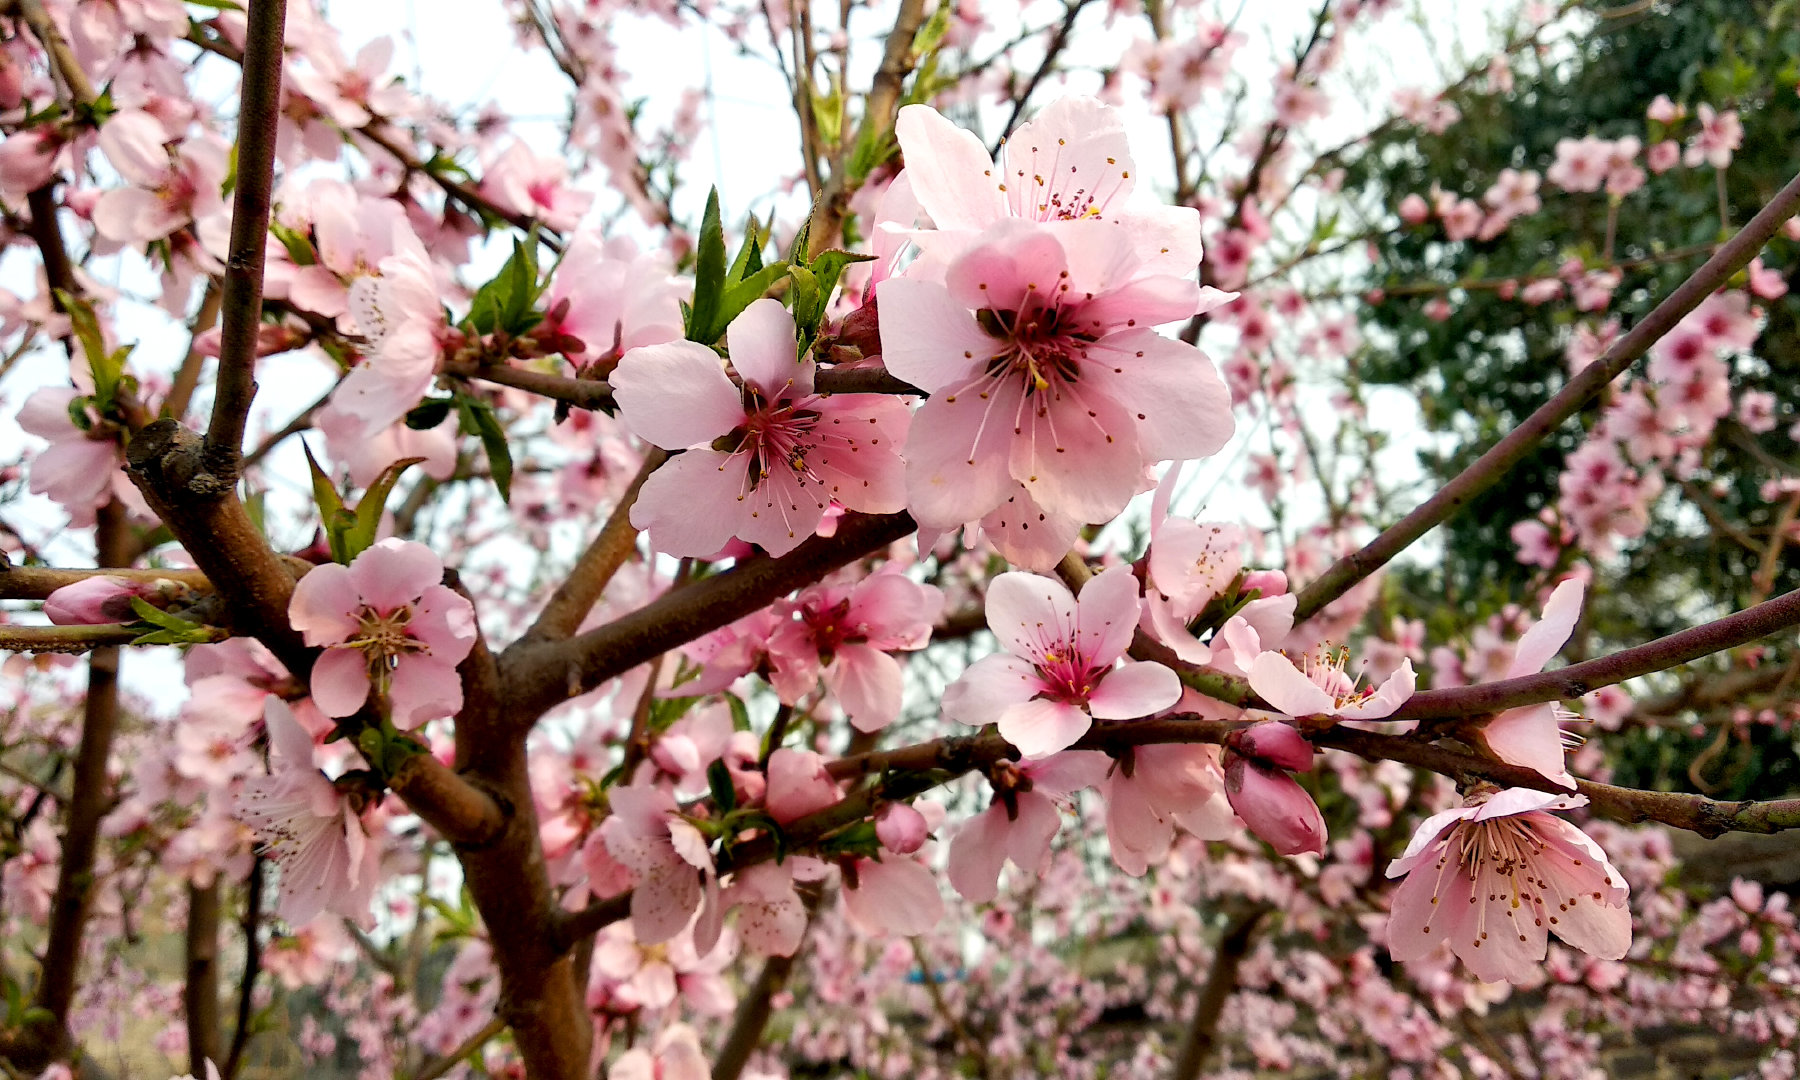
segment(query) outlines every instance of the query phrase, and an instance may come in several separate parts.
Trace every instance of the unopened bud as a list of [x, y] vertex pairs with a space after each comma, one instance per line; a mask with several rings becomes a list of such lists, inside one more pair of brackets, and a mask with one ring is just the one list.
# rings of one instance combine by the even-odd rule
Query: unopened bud
[[883, 847], [897, 855], [911, 854], [922, 846], [929, 830], [925, 817], [910, 805], [902, 803], [890, 803], [879, 812], [875, 821], [876, 834]]
[[1229, 742], [1230, 747], [1239, 754], [1282, 769], [1308, 771], [1313, 765], [1314, 748], [1294, 726], [1278, 721], [1270, 721], [1257, 724], [1234, 733]]
[[1321, 813], [1310, 795], [1286, 772], [1272, 770], [1236, 754], [1228, 754], [1225, 769], [1226, 794], [1232, 808], [1254, 833], [1283, 855], [1324, 854], [1327, 831]]

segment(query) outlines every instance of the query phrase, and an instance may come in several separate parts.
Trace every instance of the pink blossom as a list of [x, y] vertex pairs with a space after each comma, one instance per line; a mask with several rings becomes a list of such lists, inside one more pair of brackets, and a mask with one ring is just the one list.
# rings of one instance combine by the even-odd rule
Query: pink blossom
[[29, 491], [45, 495], [62, 505], [76, 528], [93, 524], [95, 511], [112, 497], [122, 494], [121, 488], [134, 490], [120, 469], [124, 457], [118, 440], [106, 426], [96, 422], [90, 430], [79, 429], [71, 418], [70, 407], [83, 392], [69, 387], [44, 387], [27, 398], [17, 414], [17, 423], [23, 431], [50, 441], [50, 446], [30, 458]]
[[314, 764], [312, 739], [283, 702], [272, 696], [264, 701], [264, 719], [271, 748], [271, 774], [247, 777], [237, 802], [236, 815], [247, 823], [281, 869], [279, 913], [291, 926], [299, 927], [327, 909], [360, 922], [369, 919], [372, 895], [379, 882], [379, 845], [370, 843], [361, 818]]
[[996, 796], [986, 811], [964, 823], [950, 844], [948, 867], [949, 882], [965, 899], [978, 904], [992, 901], [998, 893], [998, 879], [1005, 863], [1010, 860], [1020, 871], [1040, 877], [1050, 854], [1050, 844], [1062, 824], [1059, 804], [1067, 804], [1076, 791], [1103, 783], [1111, 763], [1105, 754], [1092, 751], [1065, 751], [1040, 760], [1020, 763], [1014, 785], [1006, 797]]
[[1347, 674], [1348, 649], [1337, 649], [1303, 656], [1299, 665], [1281, 652], [1265, 651], [1251, 658], [1240, 657], [1239, 664], [1245, 664], [1251, 686], [1263, 699], [1280, 712], [1293, 717], [1328, 716], [1346, 720], [1373, 720], [1388, 716], [1412, 695], [1417, 681], [1409, 658], [1378, 687], [1359, 687], [1360, 678]]
[[1138, 583], [1128, 567], [1111, 568], [1087, 582], [1078, 602], [1061, 583], [1038, 575], [1010, 572], [997, 576], [988, 589], [987, 623], [1007, 651], [978, 660], [944, 692], [943, 709], [949, 718], [969, 725], [998, 724], [1000, 733], [1028, 758], [1044, 758], [1072, 745], [1088, 730], [1093, 718], [1122, 720], [1147, 716], [1177, 703], [1182, 689], [1174, 672], [1159, 664], [1128, 661], [1114, 668], [1130, 643], [1138, 620]]
[[453, 715], [462, 708], [461, 682], [455, 667], [466, 657], [478, 636], [470, 602], [440, 582], [444, 571], [437, 555], [424, 544], [387, 538], [360, 553], [348, 567], [332, 564], [315, 568], [297, 584], [289, 608], [290, 621], [309, 646], [326, 648], [311, 672], [312, 697], [328, 717], [350, 716], [363, 706], [372, 688], [388, 702], [395, 724], [412, 729], [429, 720]]
[[440, 481], [449, 479], [455, 471], [457, 455], [457, 429], [455, 420], [449, 417], [434, 428], [419, 431], [401, 421], [373, 431], [367, 429], [364, 421], [332, 404], [328, 404], [315, 415], [314, 425], [324, 435], [331, 458], [347, 467], [352, 484], [365, 489], [389, 466], [406, 458], [421, 457], [425, 459], [419, 466], [421, 473]]
[[893, 513], [905, 505], [899, 446], [909, 415], [905, 405], [890, 397], [856, 394], [821, 397], [812, 393], [814, 363], [797, 358], [794, 319], [776, 300], [752, 302], [727, 330], [732, 365], [744, 382], [742, 389], [732, 383], [715, 352], [702, 345], [682, 340], [633, 349], [623, 357], [610, 379], [625, 423], [641, 437], [667, 450], [683, 450], [648, 479], [630, 513], [633, 524], [648, 531], [657, 549], [675, 555], [710, 557], [735, 536], [779, 556], [792, 550], [816, 530], [832, 500], [863, 513]]
[[1310, 795], [1286, 772], [1229, 749], [1225, 754], [1224, 789], [1232, 809], [1256, 835], [1266, 840], [1277, 853], [1284, 855], [1324, 854], [1327, 832], [1321, 813]]
[[859, 858], [854, 865], [855, 881], [846, 883], [842, 893], [845, 915], [853, 925], [870, 934], [892, 933], [903, 936], [916, 936], [930, 931], [943, 918], [944, 906], [933, 872], [914, 858], [893, 856], [879, 861]]
[[566, 163], [559, 157], [537, 155], [522, 141], [515, 140], [488, 165], [481, 189], [500, 206], [515, 213], [541, 221], [548, 228], [559, 231], [573, 230], [593, 203], [594, 195], [570, 187]]
[[783, 747], [770, 754], [767, 771], [767, 793], [765, 799], [765, 809], [777, 823], [785, 825], [841, 801], [842, 793], [826, 769], [823, 758], [817, 752]]
[[1702, 128], [1690, 141], [1684, 154], [1684, 163], [1691, 168], [1705, 162], [1717, 169], [1725, 169], [1730, 165], [1734, 152], [1742, 146], [1743, 130], [1736, 110], [1716, 111], [1710, 104], [1702, 103], [1696, 108]]
[[957, 127], [926, 105], [911, 105], [900, 110], [895, 127], [914, 193], [936, 229], [915, 234], [930, 258], [943, 260], [942, 248], [957, 249], [975, 234], [1007, 218], [1044, 222], [1098, 219], [1118, 224], [1147, 273], [1187, 275], [1202, 259], [1199, 214], [1191, 208], [1133, 199], [1135, 171], [1120, 113], [1091, 97], [1061, 97], [1012, 133], [994, 162], [975, 134]]
[[597, 234], [585, 230], [577, 233], [568, 245], [543, 297], [546, 319], [535, 332], [540, 335], [554, 333], [566, 343], [572, 337], [584, 346], [574, 354], [591, 358], [681, 339], [684, 330], [679, 300], [691, 288], [673, 275], [666, 255], [659, 252], [640, 253], [628, 238], [602, 240]]
[[65, 166], [68, 158], [66, 137], [51, 124], [43, 124], [37, 127], [11, 134], [0, 142], [0, 192], [11, 201], [20, 201], [32, 191], [49, 183], [60, 168]]
[[164, 147], [167, 138], [163, 124], [146, 112], [128, 108], [113, 115], [101, 129], [98, 143], [110, 162], [131, 186], [106, 191], [93, 208], [93, 221], [101, 233], [111, 239], [128, 243], [141, 243], [161, 239], [194, 220], [223, 208], [220, 186], [227, 173], [227, 149], [216, 136], [205, 135], [186, 140], [173, 153]]
[[778, 602], [776, 611], [791, 614], [771, 636], [768, 648], [775, 669], [771, 681], [784, 702], [795, 705], [822, 677], [858, 731], [879, 731], [899, 717], [902, 701], [902, 666], [891, 652], [920, 650], [929, 643], [932, 628], [943, 607], [943, 593], [934, 586], [917, 584], [898, 572], [875, 573], [852, 586], [815, 586], [803, 591], [795, 600]]
[[352, 130], [366, 126], [376, 116], [399, 120], [409, 109], [413, 100], [400, 79], [384, 77], [395, 49], [392, 38], [383, 36], [371, 40], [359, 50], [353, 63], [345, 62], [334, 38], [327, 47], [309, 50], [306, 54], [313, 67], [289, 65], [286, 73], [294, 85], [326, 111], [341, 128]]
[[1212, 362], [1192, 346], [1157, 335], [1150, 326], [1192, 315], [1201, 306], [1198, 286], [1173, 276], [1143, 276], [1125, 229], [1102, 221], [1082, 221], [1053, 226], [1006, 220], [984, 231], [977, 243], [948, 266], [945, 284], [909, 278], [891, 278], [879, 287], [883, 357], [890, 371], [933, 395], [916, 414], [906, 448], [908, 507], [923, 526], [943, 529], [980, 519], [1002, 504], [1021, 483], [1044, 512], [1084, 523], [1109, 520], [1142, 486], [1145, 467], [1157, 461], [1208, 456], [1222, 447], [1234, 431], [1228, 393]]
[[1560, 139], [1555, 145], [1556, 159], [1545, 173], [1545, 179], [1566, 191], [1575, 192], [1597, 192], [1605, 182], [1610, 164], [1611, 143], [1589, 134], [1579, 140], [1568, 138]]
[[[1125, 873], [1138, 878], [1168, 855], [1178, 826], [1203, 840], [1226, 840], [1241, 828], [1226, 796], [1218, 746], [1184, 743], [1137, 751], [1113, 769], [1101, 789], [1106, 806], [1106, 831], [1113, 862]], [[1209, 718], [1234, 714], [1213, 702], [1209, 708], [1197, 710]]]
[[[1482, 728], [1481, 739], [1487, 748], [1504, 762], [1530, 768], [1557, 784], [1573, 791], [1576, 785], [1565, 764], [1563, 740], [1557, 709], [1551, 702], [1503, 711]], [[1546, 603], [1542, 618], [1521, 636], [1504, 677], [1513, 678], [1539, 671], [1563, 648], [1579, 618], [1585, 586], [1580, 579], [1571, 578], [1558, 585]]]
[[[608, 854], [630, 873], [633, 884], [630, 904], [632, 924], [639, 942], [651, 946], [668, 940], [688, 927], [712, 880], [713, 862], [704, 837], [694, 826], [681, 819], [673, 797], [663, 789], [650, 786], [616, 787], [609, 791], [611, 813], [599, 828]], [[711, 952], [711, 942], [695, 943], [701, 953]]]
[[1662, 140], [1650, 146], [1646, 152], [1646, 166], [1651, 173], [1661, 175], [1677, 165], [1681, 157], [1681, 148], [1679, 143], [1674, 140]]
[[1429, 205], [1422, 196], [1415, 192], [1407, 195], [1400, 203], [1398, 209], [1399, 216], [1406, 224], [1415, 226], [1423, 223], [1428, 219], [1430, 212]]
[[359, 332], [367, 339], [364, 361], [347, 375], [330, 397], [334, 408], [363, 422], [365, 433], [374, 434], [399, 420], [418, 403], [432, 384], [439, 362], [442, 338], [448, 329], [431, 260], [415, 235], [402, 223], [392, 225], [393, 254], [380, 259], [377, 274], [357, 277], [349, 287], [346, 304]]
[[808, 925], [808, 911], [793, 883], [797, 880], [817, 881], [828, 873], [827, 865], [809, 856], [791, 855], [779, 863], [760, 863], [735, 872], [731, 884], [721, 893], [721, 904], [737, 911], [736, 930], [743, 943], [759, 954], [767, 956], [791, 956], [799, 946]]
[[1658, 94], [1646, 109], [1646, 118], [1665, 125], [1672, 124], [1686, 115], [1685, 106], [1674, 103], [1667, 94]]
[[1478, 979], [1520, 982], [1531, 978], [1545, 959], [1550, 931], [1575, 948], [1604, 959], [1621, 959], [1630, 946], [1632, 925], [1627, 884], [1598, 845], [1581, 830], [1545, 811], [1572, 809], [1587, 804], [1584, 796], [1560, 796], [1518, 788], [1472, 797], [1464, 806], [1434, 815], [1421, 824], [1403, 855], [1386, 870], [1389, 878], [1407, 876], [1394, 893], [1387, 943], [1396, 961], [1419, 960], [1446, 943]]
[[607, 1071], [607, 1080], [710, 1080], [711, 1068], [702, 1052], [697, 1032], [686, 1023], [675, 1023], [661, 1029], [649, 1048], [640, 1046], [629, 1049]]

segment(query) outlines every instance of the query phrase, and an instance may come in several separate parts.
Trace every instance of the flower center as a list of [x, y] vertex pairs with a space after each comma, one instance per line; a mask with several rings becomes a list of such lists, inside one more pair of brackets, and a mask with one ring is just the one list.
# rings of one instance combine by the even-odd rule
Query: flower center
[[1073, 383], [1080, 377], [1080, 362], [1085, 356], [1084, 346], [1091, 338], [1069, 332], [1061, 326], [1064, 319], [1060, 306], [1044, 306], [1034, 310], [983, 309], [977, 312], [977, 321], [984, 331], [1001, 342], [999, 350], [990, 357], [985, 373], [993, 377], [1022, 376], [1028, 394], [1045, 392], [1051, 388], [1052, 382]]
[[1084, 705], [1104, 672], [1095, 671], [1089, 661], [1076, 650], [1071, 643], [1064, 641], [1044, 650], [1039, 661], [1035, 665], [1045, 685], [1043, 695], [1071, 705]]
[[820, 483], [820, 479], [807, 462], [808, 456], [818, 445], [811, 435], [820, 414], [806, 407], [815, 399], [810, 397], [795, 401], [766, 401], [755, 387], [746, 387], [744, 392], [746, 415], [744, 426], [721, 440], [714, 447], [732, 453], [749, 453], [748, 483], [752, 491], [780, 467], [788, 468], [801, 482]]
[[365, 604], [358, 616], [359, 633], [344, 643], [365, 653], [371, 680], [384, 688], [389, 676], [398, 666], [401, 657], [409, 654], [429, 652], [429, 647], [422, 641], [410, 635], [409, 626], [413, 612], [410, 606], [402, 605], [386, 615]]

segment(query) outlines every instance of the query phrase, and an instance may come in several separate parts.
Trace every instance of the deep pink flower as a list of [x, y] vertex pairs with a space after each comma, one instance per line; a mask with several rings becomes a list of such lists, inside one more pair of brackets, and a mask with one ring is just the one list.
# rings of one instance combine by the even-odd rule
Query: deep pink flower
[[362, 820], [314, 763], [312, 739], [283, 702], [272, 696], [264, 701], [264, 718], [271, 748], [271, 774], [246, 778], [235, 812], [257, 835], [266, 852], [281, 866], [279, 913], [292, 927], [304, 924], [326, 909], [360, 922], [367, 921], [373, 892], [379, 883], [379, 847], [369, 842]]
[[1307, 771], [1312, 767], [1313, 747], [1293, 726], [1279, 722], [1263, 722], [1236, 733], [1224, 752], [1224, 788], [1232, 808], [1251, 830], [1283, 855], [1323, 854], [1327, 831], [1321, 814], [1312, 797], [1288, 774], [1287, 770]]
[[1138, 619], [1138, 584], [1129, 567], [1117, 566], [1089, 580], [1078, 602], [1060, 582], [1037, 575], [1009, 571], [993, 579], [987, 598], [988, 624], [1006, 650], [972, 664], [944, 693], [943, 709], [950, 718], [969, 725], [998, 724], [1000, 733], [1028, 758], [1044, 758], [1076, 743], [1096, 718], [1118, 720], [1145, 717], [1177, 703], [1182, 687], [1174, 672], [1160, 664], [1128, 661], [1115, 668], [1132, 639]]
[[888, 279], [879, 288], [883, 358], [889, 371], [932, 395], [915, 416], [907, 444], [907, 506], [923, 526], [942, 529], [981, 520], [1022, 486], [1045, 513], [1083, 523], [1109, 520], [1143, 487], [1146, 467], [1162, 460], [1200, 458], [1219, 451], [1234, 431], [1228, 392], [1213, 363], [1194, 347], [1156, 334], [1151, 326], [1191, 316], [1200, 309], [1201, 291], [1192, 281], [1167, 275], [1145, 276], [1126, 229], [1099, 220], [1047, 225], [1005, 219], [981, 234], [978, 243], [949, 265], [944, 283], [906, 277]]
[[1585, 806], [1584, 796], [1562, 796], [1516, 788], [1473, 798], [1462, 807], [1434, 815], [1421, 824], [1403, 855], [1386, 870], [1390, 878], [1407, 875], [1394, 894], [1388, 932], [1389, 951], [1400, 962], [1422, 959], [1440, 944], [1447, 944], [1476, 977], [1489, 981], [1524, 981], [1535, 975], [1546, 956], [1549, 931], [1572, 946], [1602, 959], [1621, 959], [1630, 947], [1632, 927], [1627, 884], [1596, 842], [1575, 826], [1546, 812]]
[[664, 449], [683, 451], [649, 477], [631, 511], [632, 524], [647, 530], [656, 549], [675, 555], [703, 557], [715, 554], [734, 536], [781, 556], [813, 534], [833, 500], [862, 513], [892, 513], [905, 506], [899, 446], [909, 413], [899, 400], [878, 395], [819, 396], [812, 393], [814, 363], [797, 358], [794, 318], [775, 300], [755, 300], [726, 330], [732, 365], [744, 382], [742, 389], [731, 382], [716, 352], [694, 342], [676, 341], [627, 351], [610, 378], [625, 423], [639, 436]]
[[559, 156], [538, 156], [524, 142], [515, 140], [489, 164], [482, 182], [482, 190], [499, 205], [518, 214], [537, 219], [550, 229], [566, 232], [575, 228], [595, 200], [593, 194], [570, 186], [567, 165]]
[[934, 586], [917, 584], [900, 573], [876, 573], [851, 586], [815, 586], [804, 591], [793, 601], [777, 602], [776, 612], [794, 616], [783, 621], [767, 643], [774, 670], [771, 681], [784, 703], [795, 704], [814, 688], [822, 677], [858, 731], [878, 731], [898, 718], [902, 703], [902, 666], [891, 652], [920, 650], [928, 644], [933, 626], [943, 607], [943, 593]]
[[[1488, 749], [1504, 762], [1533, 769], [1556, 784], [1574, 790], [1577, 785], [1567, 769], [1559, 711], [1555, 703], [1542, 703], [1503, 711], [1481, 729], [1480, 737]], [[1545, 605], [1542, 618], [1522, 635], [1504, 677], [1510, 679], [1537, 672], [1564, 647], [1579, 618], [1585, 587], [1582, 581], [1572, 578], [1558, 585]]]
[[462, 706], [461, 681], [455, 669], [473, 647], [477, 632], [471, 603], [441, 582], [444, 570], [437, 554], [423, 544], [388, 537], [359, 554], [348, 567], [332, 564], [317, 567], [298, 582], [289, 607], [290, 622], [309, 646], [325, 647], [310, 676], [313, 699], [328, 717], [350, 716], [364, 705], [372, 685], [387, 698], [395, 724], [409, 728], [458, 712]]

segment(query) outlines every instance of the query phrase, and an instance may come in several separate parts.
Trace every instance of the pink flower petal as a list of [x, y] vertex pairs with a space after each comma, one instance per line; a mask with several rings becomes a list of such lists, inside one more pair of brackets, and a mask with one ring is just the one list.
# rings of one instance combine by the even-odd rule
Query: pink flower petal
[[455, 716], [461, 710], [463, 703], [462, 686], [455, 665], [430, 655], [410, 654], [399, 658], [389, 682], [389, 699], [395, 724], [406, 729], [415, 728], [433, 719]]
[[927, 105], [908, 105], [899, 111], [894, 130], [904, 155], [907, 174], [917, 198], [938, 229], [979, 229], [1003, 216], [1004, 201], [989, 155], [979, 139], [972, 133], [953, 124]]
[[1262, 652], [1249, 664], [1248, 677], [1253, 690], [1277, 710], [1289, 716], [1331, 715], [1335, 710], [1336, 703], [1332, 696], [1305, 676], [1286, 656], [1276, 652]]
[[864, 644], [852, 643], [837, 647], [834, 663], [825, 671], [825, 682], [842, 705], [856, 730], [868, 732], [881, 730], [898, 718], [902, 705], [902, 669], [896, 658]]
[[1563, 648], [1580, 616], [1585, 589], [1584, 582], [1571, 578], [1558, 585], [1545, 605], [1542, 618], [1525, 632], [1517, 644], [1513, 660], [1508, 669], [1506, 677], [1511, 678], [1540, 671]]
[[1159, 663], [1127, 661], [1124, 665], [1104, 676], [1087, 701], [1093, 718], [1107, 720], [1122, 720], [1146, 717], [1173, 706], [1180, 699], [1182, 686], [1179, 679], [1173, 671]]
[[973, 726], [995, 723], [1007, 709], [1028, 701], [1043, 689], [1043, 683], [1028, 660], [1005, 653], [996, 653], [974, 662], [945, 691], [940, 704], [944, 715], [951, 720]]
[[362, 599], [347, 567], [335, 564], [314, 567], [296, 585], [290, 600], [289, 615], [291, 627], [302, 633], [305, 644], [315, 647], [337, 644], [353, 636], [359, 630], [355, 614], [361, 607]]
[[443, 565], [435, 551], [423, 544], [390, 537], [376, 543], [358, 555], [349, 566], [349, 575], [364, 603], [385, 615], [417, 601], [429, 587], [442, 583]]
[[767, 401], [811, 392], [811, 374], [798, 362], [795, 321], [778, 300], [764, 298], [752, 302], [726, 329], [731, 365], [745, 382], [758, 388]]
[[328, 718], [350, 716], [360, 709], [369, 696], [370, 686], [366, 659], [360, 651], [347, 648], [330, 648], [325, 651], [314, 665], [310, 681], [313, 701]]
[[1009, 470], [1013, 441], [1012, 418], [1025, 407], [1022, 388], [1011, 379], [996, 386], [986, 398], [971, 388], [932, 397], [914, 414], [906, 444], [908, 509], [923, 526], [946, 530], [980, 519], [998, 507], [1019, 487]]
[[[633, 525], [649, 532], [652, 545], [659, 551], [678, 556], [707, 557], [719, 551], [732, 536], [737, 521], [736, 510], [746, 482], [747, 458], [708, 449], [690, 450], [671, 459], [648, 478], [630, 512]], [[705, 514], [693, 512], [699, 506], [714, 508]]]
[[413, 615], [408, 625], [409, 635], [427, 645], [433, 658], [453, 666], [460, 663], [470, 652], [477, 637], [474, 609], [467, 599], [446, 586], [434, 584], [427, 587], [413, 608]]
[[1078, 651], [1093, 667], [1108, 665], [1123, 655], [1134, 637], [1140, 614], [1140, 585], [1130, 566], [1120, 565], [1110, 568], [1095, 576], [1084, 586], [1077, 600], [1074, 641]]
[[1481, 737], [1489, 750], [1503, 761], [1535, 770], [1552, 782], [1573, 791], [1577, 786], [1567, 770], [1561, 730], [1552, 706], [1546, 704], [1504, 711], [1487, 723], [1481, 732]]
[[1212, 456], [1225, 446], [1235, 432], [1230, 393], [1213, 362], [1195, 347], [1160, 335], [1140, 324], [1140, 328], [1109, 335], [1089, 348], [1090, 369], [1107, 395], [1122, 404], [1135, 422], [1136, 440], [1146, 460], [1185, 460]]
[[996, 342], [981, 330], [969, 309], [959, 302], [940, 284], [906, 278], [891, 278], [880, 285], [878, 294], [881, 317], [883, 363], [891, 374], [934, 395], [977, 376], [996, 349]]
[[1035, 574], [1009, 572], [992, 579], [986, 598], [986, 614], [989, 627], [1004, 648], [1013, 654], [1042, 664], [1046, 649], [1053, 649], [1073, 636], [1077, 622], [1077, 602], [1066, 587], [1053, 578]]
[[1066, 749], [1080, 739], [1091, 726], [1091, 718], [1088, 713], [1072, 705], [1048, 699], [1036, 699], [1010, 707], [997, 720], [999, 733], [1028, 759], [1045, 757]]
[[690, 341], [675, 341], [633, 349], [625, 353], [608, 380], [619, 403], [621, 418], [636, 435], [668, 451], [707, 444], [741, 425], [745, 416], [740, 392], [731, 382], [718, 355], [705, 346]]

